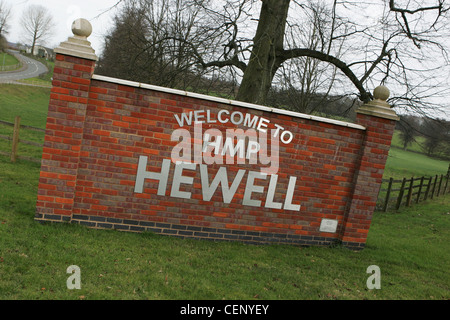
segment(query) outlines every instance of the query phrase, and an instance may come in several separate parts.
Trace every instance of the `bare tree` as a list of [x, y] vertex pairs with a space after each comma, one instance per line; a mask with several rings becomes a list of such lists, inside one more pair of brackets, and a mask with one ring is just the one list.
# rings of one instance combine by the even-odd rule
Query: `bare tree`
[[399, 131], [399, 137], [405, 151], [409, 145], [416, 140], [416, 137], [420, 134], [420, 130], [422, 119], [418, 117], [411, 115], [404, 115], [397, 123], [396, 129]]
[[[449, 67], [447, 39], [449, 35], [448, 22], [449, 6], [442, 0], [404, 1], [374, 1], [270, 0], [229, 0], [225, 1], [205, 0], [185, 0], [184, 7], [195, 8], [196, 15], [192, 17], [189, 38], [169, 33], [159, 41], [173, 40], [180, 47], [186, 48], [183, 54], [191, 54], [189, 61], [195, 61], [199, 70], [224, 70], [240, 84], [235, 99], [258, 104], [266, 104], [268, 92], [273, 85], [288, 84], [305, 93], [319, 90], [326, 95], [339, 93], [345, 96], [353, 95], [363, 102], [371, 99], [371, 90], [379, 84], [387, 84], [395, 93], [389, 102], [401, 108], [425, 112], [438, 107], [435, 97], [450, 95], [446, 76], [436, 79], [437, 71]], [[149, 0], [140, 0], [138, 4], [153, 3]]]
[[21, 25], [23, 29], [24, 35], [26, 37], [27, 41], [31, 43], [31, 51], [33, 55], [35, 49], [36, 44], [44, 42], [47, 38], [53, 34], [55, 25], [53, 21], [53, 17], [51, 15], [45, 7], [40, 5], [30, 5], [25, 9], [21, 18]]
[[448, 151], [448, 147], [450, 134], [450, 122], [443, 119], [426, 119], [422, 124], [420, 130], [425, 140], [422, 147], [425, 151], [428, 156], [443, 156]]
[[11, 16], [11, 8], [4, 3], [3, 0], [0, 0], [0, 51], [3, 51], [6, 47], [7, 46], [6, 39], [5, 35], [8, 33], [8, 27], [9, 29], [8, 21]]
[[[128, 0], [116, 16], [114, 25], [105, 38], [104, 48], [97, 72], [106, 75], [171, 87], [194, 90], [201, 87], [203, 92], [214, 84], [214, 69], [198, 67], [200, 52], [204, 58], [205, 48], [214, 48], [215, 42], [209, 43], [216, 37], [210, 37], [209, 32], [215, 33], [212, 28], [197, 24], [199, 20], [206, 22], [207, 16], [200, 6], [194, 5], [191, 1], [177, 0], [159, 0], [155, 1], [139, 0]], [[202, 76], [207, 72], [212, 77], [208, 80]], [[198, 17], [203, 14], [202, 19]]]
[[[232, 66], [242, 71], [242, 79], [237, 99], [254, 103], [265, 104], [268, 90], [276, 78], [277, 72], [288, 69], [302, 58], [306, 61], [319, 61], [333, 67], [327, 70], [328, 78], [334, 79], [333, 91], [343, 94], [356, 94], [361, 101], [366, 102], [371, 98], [371, 90], [381, 83], [388, 85], [395, 93], [390, 102], [400, 108], [418, 110], [425, 114], [431, 109], [435, 110], [440, 107], [435, 99], [450, 94], [446, 74], [443, 70], [449, 67], [447, 53], [449, 48], [446, 39], [449, 35], [448, 22], [449, 7], [441, 0], [411, 1], [360, 2], [354, 1], [296, 1], [282, 0], [244, 1], [237, 1], [242, 8], [247, 8], [246, 14], [250, 20], [255, 19], [257, 24], [253, 38], [240, 39], [238, 35], [249, 34], [248, 30], [235, 32], [222, 44], [233, 43], [231, 52], [219, 59], [204, 61], [203, 66]], [[305, 17], [314, 15], [313, 10], [321, 5], [327, 7], [323, 14], [329, 21], [316, 31], [319, 42], [314, 44], [297, 41], [288, 35], [299, 34], [308, 27]], [[255, 14], [255, 7], [260, 3], [260, 12]], [[215, 25], [219, 28], [226, 29], [227, 25]], [[441, 79], [437, 78], [437, 70], [441, 71]], [[226, 14], [219, 11], [218, 16]]]
[[[344, 95], [331, 96], [330, 93], [336, 82], [338, 69], [335, 66], [307, 56], [303, 56], [288, 60], [282, 64], [273, 81], [274, 86], [284, 92], [289, 100], [289, 104], [284, 106], [295, 111], [306, 113], [322, 112], [325, 105], [335, 102], [342, 99]], [[297, 24], [289, 24], [286, 33], [286, 37], [289, 43], [294, 47], [304, 47], [312, 50], [329, 52], [330, 48], [330, 36], [328, 30], [337, 26], [337, 19], [331, 10], [322, 3], [315, 3], [311, 0], [307, 0], [304, 6], [308, 9], [301, 18], [297, 17], [294, 21], [302, 21], [301, 25]], [[340, 48], [336, 52], [336, 56], [341, 57]], [[336, 45], [341, 47], [344, 42], [340, 39], [340, 45]], [[280, 99], [279, 96], [274, 99]]]
[[0, 2], [0, 36], [4, 36], [8, 33], [8, 29], [9, 25], [8, 26], [8, 21], [11, 16], [11, 7], [10, 7], [2, 0]]

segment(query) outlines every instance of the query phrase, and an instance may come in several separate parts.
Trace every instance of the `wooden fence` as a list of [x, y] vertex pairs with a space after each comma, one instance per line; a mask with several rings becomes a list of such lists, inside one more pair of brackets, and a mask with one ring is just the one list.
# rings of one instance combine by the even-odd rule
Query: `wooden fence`
[[18, 155], [19, 144], [23, 144], [30, 145], [42, 148], [44, 144], [36, 142], [20, 139], [20, 135], [21, 129], [41, 132], [45, 132], [45, 129], [30, 126], [22, 125], [20, 124], [21, 120], [20, 116], [17, 116], [14, 123], [7, 122], [0, 119], [0, 124], [13, 127], [13, 131], [12, 135], [0, 135], [0, 139], [12, 141], [11, 146], [10, 152], [0, 151], [0, 154], [10, 156], [11, 162], [15, 162], [17, 158], [18, 159], [22, 159], [32, 161], [37, 163], [41, 163], [41, 159], [25, 156]]
[[450, 165], [449, 170], [444, 176], [444, 174], [427, 177], [405, 178], [398, 180], [392, 178], [388, 179], [383, 179], [383, 184], [379, 196], [379, 209], [385, 212], [387, 211], [389, 207], [397, 210], [403, 205], [410, 207], [413, 203], [417, 203], [443, 195], [450, 192], [450, 187], [449, 183], [450, 177]]
[[30, 86], [46, 88], [51, 88], [52, 86], [51, 82], [50, 82], [43, 80], [28, 79], [16, 80], [1, 80], [0, 78], [0, 84], [10, 84], [17, 85]]

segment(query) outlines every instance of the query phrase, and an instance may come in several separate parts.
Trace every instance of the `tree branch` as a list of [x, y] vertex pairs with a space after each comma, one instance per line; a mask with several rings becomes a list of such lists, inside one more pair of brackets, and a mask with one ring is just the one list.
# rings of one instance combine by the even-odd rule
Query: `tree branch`
[[295, 48], [293, 49], [280, 51], [277, 55], [280, 64], [289, 59], [299, 57], [305, 56], [317, 59], [321, 61], [330, 63], [342, 71], [355, 86], [359, 92], [359, 97], [361, 101], [366, 102], [370, 101], [372, 97], [371, 93], [366, 90], [363, 85], [363, 82], [357, 78], [357, 77], [349, 67], [346, 63], [335, 57], [325, 53], [318, 51], [310, 49], [300, 48]]
[[[205, 62], [202, 56], [198, 51], [196, 46], [191, 42], [179, 37], [167, 36], [159, 40], [162, 41], [169, 40], [167, 39], [178, 41], [187, 45], [191, 48], [193, 55], [197, 58], [197, 63], [201, 65], [205, 69], [209, 67], [218, 67], [220, 68], [228, 66], [234, 66], [238, 68], [244, 72], [247, 66], [243, 61], [240, 61], [236, 54], [232, 57], [230, 59]], [[150, 45], [155, 45], [155, 42]]]
[[389, 7], [391, 11], [396, 12], [403, 13], [414, 14], [422, 11], [437, 10], [438, 10], [440, 15], [443, 10], [443, 5], [444, 1], [440, 0], [439, 0], [439, 4], [435, 6], [425, 7], [421, 7], [414, 10], [404, 9], [395, 7], [394, 0], [390, 0], [389, 3]]
[[230, 59], [221, 61], [213, 61], [205, 63], [202, 58], [198, 56], [199, 61], [201, 65], [203, 68], [214, 67], [218, 67], [220, 68], [228, 66], [233, 66], [238, 68], [244, 72], [247, 66], [243, 61], [241, 61], [235, 56]]
[[[421, 41], [410, 28], [408, 19], [406, 15], [407, 14], [413, 15], [419, 12], [432, 11], [438, 11], [438, 14], [436, 20], [433, 24], [434, 25], [442, 14], [450, 9], [450, 8], [444, 9], [444, 0], [438, 0], [438, 5], [435, 6], [421, 7], [412, 10], [405, 8], [399, 8], [395, 6], [394, 0], [389, 0], [389, 7], [390, 11], [398, 13], [401, 15], [404, 25], [405, 26], [401, 26], [408, 38], [412, 40], [416, 47], [420, 49], [421, 47], [420, 43]], [[400, 21], [396, 18], [399, 23], [401, 25]]]

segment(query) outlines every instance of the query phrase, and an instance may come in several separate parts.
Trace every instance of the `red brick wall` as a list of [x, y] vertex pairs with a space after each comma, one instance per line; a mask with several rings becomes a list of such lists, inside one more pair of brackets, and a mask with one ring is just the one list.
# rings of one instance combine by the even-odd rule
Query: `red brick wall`
[[53, 84], [51, 92], [47, 120], [45, 141], [42, 158], [37, 203], [37, 216], [45, 215], [47, 219], [69, 221], [72, 214], [78, 167], [83, 136], [83, 130], [91, 78], [95, 65], [94, 61], [61, 55], [57, 55], [54, 69]]
[[364, 244], [368, 234], [373, 212], [375, 208], [379, 189], [382, 182], [382, 178], [395, 126], [395, 121], [393, 120], [379, 118], [362, 114], [357, 114], [357, 121], [366, 127], [365, 135], [362, 144], [360, 160], [358, 173], [355, 177], [351, 200], [345, 216], [345, 228], [341, 232], [341, 239], [344, 244], [348, 243], [355, 244], [355, 243]]
[[[189, 96], [138, 84], [97, 77], [91, 78], [94, 63], [58, 54], [50, 103], [38, 196], [36, 221], [68, 221], [96, 228], [111, 228], [129, 231], [149, 231], [176, 236], [223, 240], [236, 240], [257, 243], [289, 243], [301, 245], [328, 245], [342, 241], [347, 247], [362, 248], [365, 243], [381, 180], [395, 122], [361, 114], [357, 122], [366, 129], [330, 121], [321, 121], [290, 113], [280, 114], [263, 107], [255, 109], [242, 105], [194, 95]], [[208, 110], [215, 119], [221, 109], [232, 113], [236, 111], [269, 119], [269, 130], [281, 126], [293, 134], [292, 142], [285, 144], [279, 141], [279, 166], [274, 197], [275, 202], [284, 203], [291, 177], [297, 177], [291, 203], [301, 206], [299, 211], [264, 207], [271, 176], [255, 180], [254, 185], [264, 189], [251, 195], [252, 200], [261, 201], [260, 206], [242, 205], [249, 171], [259, 172], [262, 164], [218, 164], [206, 165], [210, 183], [220, 168], [226, 167], [228, 181], [231, 185], [239, 170], [246, 170], [231, 202], [224, 204], [220, 185], [210, 200], [203, 199], [200, 165], [196, 165], [195, 170], [183, 169], [182, 175], [193, 180], [180, 186], [180, 191], [190, 194], [188, 198], [171, 196], [175, 164], [171, 163], [165, 195], [158, 195], [159, 180], [145, 179], [142, 193], [135, 192], [139, 158], [144, 155], [149, 159], [144, 171], [161, 172], [164, 159], [171, 159], [171, 154], [178, 141], [171, 141], [171, 134], [180, 127], [175, 117], [189, 111]], [[249, 128], [228, 123], [202, 124], [203, 131], [214, 128], [225, 134], [226, 129]], [[337, 220], [338, 224], [336, 232], [321, 232], [319, 228], [323, 218]], [[182, 126], [195, 138], [194, 126]]]

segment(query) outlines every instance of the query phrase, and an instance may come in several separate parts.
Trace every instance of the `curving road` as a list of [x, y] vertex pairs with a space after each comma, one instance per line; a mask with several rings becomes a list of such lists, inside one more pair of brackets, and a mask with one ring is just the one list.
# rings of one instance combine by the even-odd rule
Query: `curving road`
[[0, 72], [0, 82], [6, 82], [23, 79], [31, 78], [39, 76], [39, 75], [48, 71], [47, 67], [41, 63], [35, 60], [22, 55], [17, 51], [13, 51], [9, 50], [9, 53], [15, 56], [22, 61], [23, 65], [21, 69], [14, 71]]

